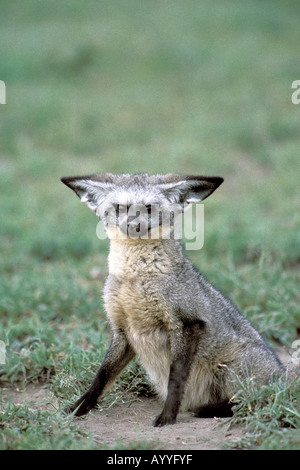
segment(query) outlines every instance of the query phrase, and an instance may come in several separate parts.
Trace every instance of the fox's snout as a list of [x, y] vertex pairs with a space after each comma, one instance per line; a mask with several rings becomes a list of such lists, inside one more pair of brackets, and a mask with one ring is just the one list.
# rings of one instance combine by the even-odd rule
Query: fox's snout
[[141, 211], [137, 210], [135, 215], [128, 215], [124, 217], [124, 220], [119, 223], [119, 226], [122, 232], [132, 238], [137, 238], [142, 236], [146, 234], [149, 228], [149, 225], [148, 220], [141, 216]]

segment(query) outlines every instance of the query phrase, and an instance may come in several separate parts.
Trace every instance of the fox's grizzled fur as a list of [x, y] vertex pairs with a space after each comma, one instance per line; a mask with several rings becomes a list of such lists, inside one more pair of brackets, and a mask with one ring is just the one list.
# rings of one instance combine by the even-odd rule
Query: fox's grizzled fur
[[[259, 383], [266, 383], [274, 376], [280, 375], [284, 369], [277, 357], [269, 348], [258, 333], [229, 300], [206, 280], [183, 254], [180, 242], [172, 237], [163, 237], [164, 216], [171, 204], [176, 204], [183, 209], [188, 205], [205, 199], [223, 182], [223, 178], [171, 174], [150, 176], [146, 174], [129, 175], [97, 174], [87, 176], [62, 178], [62, 182], [74, 190], [81, 200], [102, 218], [110, 239], [109, 274], [104, 290], [105, 309], [113, 332], [111, 343], [101, 366], [90, 388], [68, 411], [76, 411], [77, 416], [83, 415], [95, 406], [102, 395], [113, 384], [116, 377], [135, 355], [140, 359], [160, 397], [164, 400], [163, 410], [154, 422], [155, 427], [175, 423], [179, 408], [194, 410], [197, 416], [231, 416], [232, 403], [228, 402], [235, 392], [233, 376], [244, 377], [253, 374]], [[143, 234], [151, 233], [151, 206], [159, 207], [160, 215], [155, 222], [161, 229], [157, 238], [142, 238]], [[129, 216], [129, 209], [136, 204], [146, 208], [146, 213], [139, 220], [139, 227], [135, 224], [136, 215]], [[140, 236], [120, 237], [133, 227]]]

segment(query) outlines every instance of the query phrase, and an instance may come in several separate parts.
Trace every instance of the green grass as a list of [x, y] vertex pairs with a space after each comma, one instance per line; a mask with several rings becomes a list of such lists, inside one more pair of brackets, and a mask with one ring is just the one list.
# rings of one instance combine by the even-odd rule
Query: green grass
[[96, 448], [95, 444], [92, 438], [73, 423], [71, 417], [66, 417], [58, 412], [50, 412], [43, 410], [36, 410], [31, 408], [29, 404], [18, 405], [11, 403], [4, 407], [0, 407], [0, 427], [1, 431], [0, 446], [0, 450], [26, 450], [30, 449], [49, 450], [55, 449], [60, 450], [75, 450], [80, 449], [84, 450]]
[[259, 387], [251, 377], [243, 382], [238, 381], [238, 391], [234, 398], [238, 403], [234, 409], [234, 417], [229, 425], [240, 424], [244, 424], [246, 433], [244, 437], [238, 440], [231, 442], [231, 447], [250, 449], [254, 447], [263, 450], [298, 450], [300, 443], [300, 389], [298, 380], [287, 377], [283, 378], [276, 382]]
[[[110, 334], [102, 304], [101, 291], [106, 275], [108, 243], [96, 238], [97, 219], [59, 181], [60, 176], [98, 172], [176, 172], [221, 175], [226, 181], [205, 205], [205, 242], [202, 251], [187, 253], [200, 270], [233, 300], [271, 344], [278, 343], [290, 348], [299, 333], [300, 324], [299, 293], [300, 230], [299, 203], [299, 108], [291, 103], [291, 84], [298, 77], [300, 3], [296, 1], [263, 0], [250, 2], [178, 0], [174, 2], [103, 1], [89, 0], [84, 5], [77, 0], [45, 3], [33, 0], [11, 2], [3, 0], [1, 6], [1, 50], [0, 79], [6, 83], [6, 105], [1, 105], [0, 148], [0, 247], [0, 340], [6, 344], [6, 364], [0, 364], [0, 380], [6, 386], [40, 381], [46, 383], [63, 406], [87, 386], [105, 353]], [[28, 405], [10, 406], [2, 411], [0, 440], [3, 448], [60, 448], [93, 447], [94, 443], [72, 428], [68, 431], [58, 413], [30, 411]], [[124, 389], [136, 393], [149, 393], [149, 384], [138, 364], [133, 364], [120, 378], [116, 388], [106, 398], [108, 405], [120, 400]], [[279, 427], [275, 432], [266, 429], [269, 448], [293, 447], [295, 430]], [[33, 423], [36, 419], [42, 428], [47, 419], [52, 431], [41, 431], [42, 438], [37, 441]], [[29, 423], [27, 431], [23, 433], [22, 412]], [[263, 444], [251, 441], [252, 446]]]

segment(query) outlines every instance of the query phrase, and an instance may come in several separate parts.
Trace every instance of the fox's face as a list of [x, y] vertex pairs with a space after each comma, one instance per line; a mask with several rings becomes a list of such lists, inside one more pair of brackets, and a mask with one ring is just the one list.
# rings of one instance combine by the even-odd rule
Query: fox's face
[[76, 177], [62, 177], [61, 181], [75, 191], [81, 200], [102, 219], [109, 238], [145, 238], [172, 238], [163, 232], [167, 230], [172, 231], [176, 219], [188, 205], [201, 201], [210, 195], [224, 180], [219, 177], [207, 177], [188, 175], [169, 174], [165, 175], [149, 175], [145, 173], [132, 175], [128, 174], [115, 175], [107, 173]]

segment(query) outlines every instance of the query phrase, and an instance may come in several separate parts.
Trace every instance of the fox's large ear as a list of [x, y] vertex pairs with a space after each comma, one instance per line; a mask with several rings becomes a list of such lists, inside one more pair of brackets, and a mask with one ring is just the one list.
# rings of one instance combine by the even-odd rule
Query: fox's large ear
[[188, 204], [200, 202], [212, 194], [223, 182], [223, 178], [219, 177], [212, 177], [188, 175], [174, 175], [170, 174], [166, 176], [166, 182], [160, 185], [163, 193], [171, 202], [181, 204], [184, 206]]
[[99, 205], [105, 197], [111, 190], [113, 183], [112, 174], [96, 174], [94, 175], [83, 176], [67, 177], [62, 177], [61, 181], [73, 190], [77, 194], [81, 201], [86, 203], [89, 208], [95, 213]]

